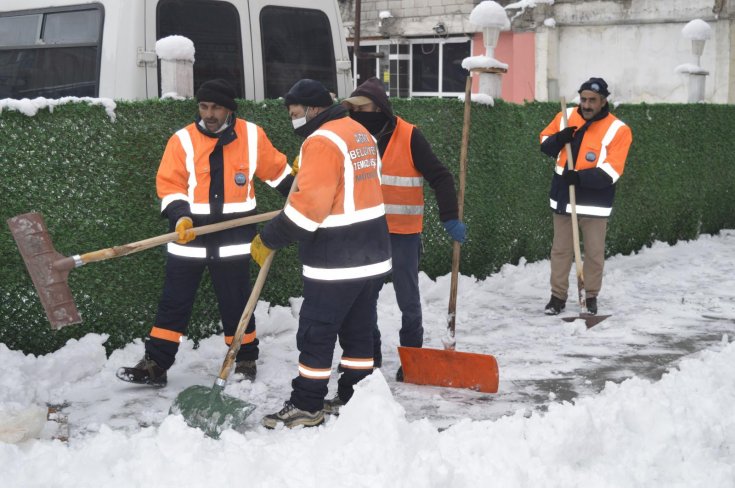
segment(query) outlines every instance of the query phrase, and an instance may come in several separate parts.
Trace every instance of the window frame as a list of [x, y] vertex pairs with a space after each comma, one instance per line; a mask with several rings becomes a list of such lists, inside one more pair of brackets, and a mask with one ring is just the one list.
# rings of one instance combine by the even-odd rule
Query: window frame
[[[93, 97], [99, 97], [103, 36], [105, 17], [105, 9], [101, 3], [95, 2], [93, 3], [79, 4], [64, 6], [0, 12], [0, 18], [6, 18], [35, 15], [39, 15], [39, 19], [34, 44], [8, 45], [0, 45], [0, 52], [11, 51], [26, 51], [64, 49], [86, 47], [94, 47], [96, 51], [94, 77], [94, 89]], [[47, 15], [56, 13], [86, 11], [95, 10], [99, 12], [99, 28], [96, 42], [78, 42], [45, 44], [42, 37]], [[39, 88], [42, 90], [46, 88], [53, 88], [60, 85]]]

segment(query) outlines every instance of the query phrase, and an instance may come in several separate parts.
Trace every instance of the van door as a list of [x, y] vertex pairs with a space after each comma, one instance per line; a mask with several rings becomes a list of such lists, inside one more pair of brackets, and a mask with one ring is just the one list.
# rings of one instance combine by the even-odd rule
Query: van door
[[[348, 88], [343, 70], [337, 70], [347, 58], [346, 45], [337, 3], [333, 0], [285, 1], [250, 0], [250, 7], [253, 36], [253, 64], [255, 68], [255, 99], [282, 97], [295, 82], [303, 77], [320, 81], [333, 93], [343, 96]], [[351, 66], [347, 60], [347, 69]]]
[[[247, 0], [226, 1], [196, 0], [157, 0], [155, 12], [155, 39], [159, 39], [172, 35], [178, 35], [186, 37], [194, 43], [195, 52], [194, 75], [194, 91], [204, 82], [216, 78], [223, 78], [229, 81], [236, 90], [238, 98], [253, 99], [253, 63], [243, 61], [252, 59], [250, 42], [251, 34]], [[160, 95], [160, 81], [155, 91]], [[156, 79], [160, 80], [160, 67]], [[152, 49], [156, 49], [154, 39]]]

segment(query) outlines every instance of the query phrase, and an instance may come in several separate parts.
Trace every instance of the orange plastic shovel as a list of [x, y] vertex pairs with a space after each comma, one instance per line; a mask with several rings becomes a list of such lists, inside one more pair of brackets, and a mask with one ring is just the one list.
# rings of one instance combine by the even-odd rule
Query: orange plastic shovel
[[[494, 393], [498, 391], [499, 373], [496, 359], [491, 355], [461, 352], [455, 351], [455, 325], [458, 276], [460, 257], [460, 242], [453, 241], [453, 248], [449, 304], [448, 309], [448, 336], [444, 343], [444, 350], [426, 348], [398, 347], [405, 383], [471, 389], [483, 392]], [[469, 141], [471, 89], [472, 77], [468, 75], [466, 83], [463, 128], [460, 158], [459, 190], [458, 199], [459, 220], [463, 219], [464, 197], [468, 146]]]

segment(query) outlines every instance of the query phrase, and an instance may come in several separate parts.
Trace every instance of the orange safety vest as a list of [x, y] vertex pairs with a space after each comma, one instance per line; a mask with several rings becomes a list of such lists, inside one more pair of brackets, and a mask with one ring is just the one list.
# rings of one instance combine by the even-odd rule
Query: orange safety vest
[[385, 213], [379, 175], [380, 157], [373, 138], [364, 127], [348, 117], [327, 121], [304, 141], [300, 153], [300, 168], [298, 178], [298, 189], [291, 194], [284, 209], [284, 215], [298, 227], [314, 234], [312, 238], [300, 242], [300, 255], [303, 265], [303, 276], [308, 279], [323, 281], [362, 279], [384, 275], [391, 271], [390, 245], [385, 220]]
[[385, 203], [387, 219], [390, 233], [399, 234], [413, 234], [422, 232], [424, 207], [423, 176], [415, 167], [411, 151], [411, 137], [415, 126], [396, 116], [396, 126], [384, 153], [382, 157], [382, 190]]
[[[225, 219], [214, 215], [210, 206], [210, 157], [220, 139], [205, 135], [192, 123], [176, 132], [169, 140], [160, 164], [156, 181], [158, 195], [161, 200], [161, 212], [174, 201], [181, 200], [188, 202], [195, 225], [199, 225], [201, 220], [211, 223]], [[236, 119], [234, 129], [236, 138], [222, 147], [224, 193], [223, 197], [222, 214], [232, 218], [239, 214], [253, 212], [256, 208], [255, 188], [253, 182], [254, 175], [274, 188], [291, 173], [284, 154], [276, 150], [261, 127], [241, 119]], [[170, 243], [166, 246], [170, 253], [191, 258], [206, 258], [207, 250], [195, 241], [185, 245]], [[243, 237], [242, 242], [228, 244], [219, 248], [218, 253], [219, 257], [249, 254], [249, 240]]]

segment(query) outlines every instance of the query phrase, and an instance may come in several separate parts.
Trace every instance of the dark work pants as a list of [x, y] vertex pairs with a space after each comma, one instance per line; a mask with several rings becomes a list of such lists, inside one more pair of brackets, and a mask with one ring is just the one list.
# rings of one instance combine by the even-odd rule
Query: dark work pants
[[[163, 291], [159, 303], [155, 326], [159, 328], [185, 334], [190, 321], [194, 300], [205, 268], [208, 268], [216, 296], [225, 335], [230, 337], [234, 335], [251, 290], [249, 270], [250, 256], [214, 261], [183, 258], [169, 254], [167, 258]], [[180, 343], [151, 337], [146, 342], [146, 351], [159, 366], [166, 369], [171, 368]], [[242, 345], [237, 357], [237, 361], [258, 359], [258, 338], [253, 341]], [[255, 320], [252, 316], [246, 330], [246, 334], [255, 333]]]
[[[343, 351], [343, 358], [372, 359], [373, 331], [377, 317], [377, 299], [383, 277], [345, 282], [331, 282], [304, 280], [304, 300], [301, 308], [297, 336], [297, 347], [300, 353], [299, 364], [307, 368], [323, 370], [331, 369], [335, 345], [338, 337]], [[310, 411], [321, 410], [328, 391], [328, 379], [314, 379], [299, 375], [292, 382], [291, 402], [299, 409]], [[338, 394], [345, 403], [351, 398], [354, 385], [365, 377], [372, 373], [372, 369], [352, 369], [340, 367], [341, 374], [338, 381]]]
[[[422, 324], [422, 313], [418, 280], [419, 264], [421, 253], [421, 234], [390, 234], [392, 257], [392, 280], [398, 305], [402, 315], [401, 327], [399, 333], [400, 346], [422, 347], [424, 330]], [[374, 333], [374, 352], [375, 366], [380, 367], [382, 363], [381, 334], [376, 322]]]

